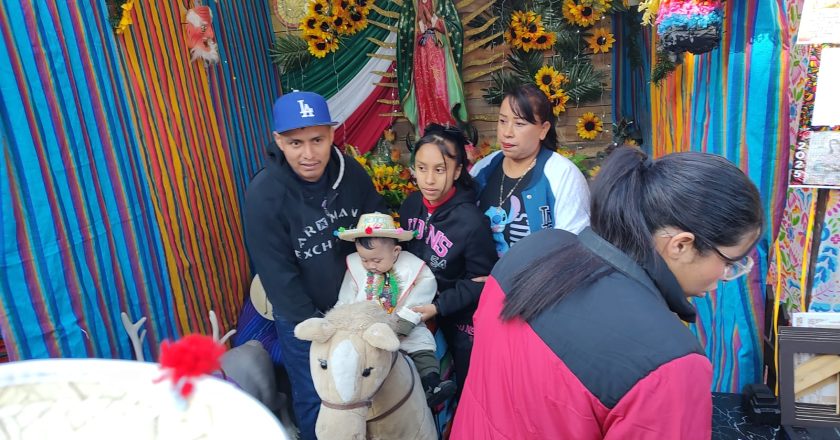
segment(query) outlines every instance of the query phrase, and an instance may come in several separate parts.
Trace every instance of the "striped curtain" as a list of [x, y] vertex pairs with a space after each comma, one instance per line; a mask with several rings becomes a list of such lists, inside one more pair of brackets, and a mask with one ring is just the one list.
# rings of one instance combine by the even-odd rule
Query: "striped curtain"
[[703, 151], [723, 155], [741, 167], [760, 189], [769, 223], [757, 249], [757, 267], [749, 277], [719, 286], [718, 290], [695, 302], [699, 315], [695, 330], [714, 366], [714, 390], [738, 392], [746, 384], [762, 381], [763, 368], [762, 343], [769, 249], [778, 228], [785, 197], [789, 154], [789, 83], [791, 30], [784, 1], [743, 0], [725, 2], [725, 18], [723, 39], [719, 48], [701, 56], [687, 55], [682, 65], [659, 86], [651, 86], [652, 151], [656, 157], [675, 151]]
[[642, 138], [644, 147], [650, 149], [651, 137], [650, 87], [651, 54], [649, 50], [651, 46], [652, 33], [640, 24], [642, 16], [634, 7], [630, 10], [616, 15], [612, 22], [613, 30], [617, 43], [612, 53], [612, 70], [614, 87], [612, 91], [612, 113], [616, 121], [620, 121], [622, 118], [633, 121]]
[[20, 2], [0, 0], [0, 140], [3, 146], [0, 185], [0, 222], [3, 228], [0, 261], [0, 329], [11, 360], [46, 357], [133, 357], [120, 322], [119, 311], [126, 311], [135, 320], [147, 316], [146, 358], [152, 358], [161, 340], [192, 332], [209, 333], [208, 310], [216, 310], [223, 328], [233, 328], [250, 276], [242, 233], [240, 210], [245, 186], [260, 165], [261, 152], [270, 136], [270, 105], [279, 92], [279, 79], [266, 54], [271, 40], [268, 2], [209, 2], [222, 61], [217, 67], [190, 62], [178, 3], [156, 0], [138, 1], [132, 13], [134, 24], [121, 36], [113, 35], [103, 2]]

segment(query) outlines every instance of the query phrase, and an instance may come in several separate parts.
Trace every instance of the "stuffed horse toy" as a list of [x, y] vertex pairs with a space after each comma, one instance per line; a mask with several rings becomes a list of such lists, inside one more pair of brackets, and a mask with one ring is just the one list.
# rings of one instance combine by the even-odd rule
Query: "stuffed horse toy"
[[310, 318], [295, 327], [295, 337], [312, 342], [310, 353], [310, 367], [315, 387], [322, 401], [315, 431], [319, 439], [341, 440], [346, 439], [367, 439], [436, 440], [438, 435], [417, 372], [409, 358], [398, 350], [400, 342], [395, 333], [395, 318], [385, 312], [377, 302], [368, 301], [334, 307], [324, 318]]

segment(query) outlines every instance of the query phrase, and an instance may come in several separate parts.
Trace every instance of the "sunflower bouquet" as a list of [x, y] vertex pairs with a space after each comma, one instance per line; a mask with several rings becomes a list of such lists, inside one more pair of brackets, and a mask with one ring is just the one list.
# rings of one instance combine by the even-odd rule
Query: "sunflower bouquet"
[[366, 28], [368, 24], [367, 17], [372, 7], [373, 0], [309, 0], [307, 4], [307, 13], [301, 21], [300, 28], [303, 33], [303, 39], [307, 43], [309, 52], [317, 58], [322, 58], [338, 49], [340, 37], [353, 35]]
[[545, 29], [541, 16], [532, 11], [514, 11], [511, 16], [510, 24], [504, 34], [505, 41], [514, 48], [522, 49], [526, 52], [533, 50], [543, 51], [552, 48], [556, 42], [556, 34]]
[[368, 175], [370, 176], [375, 188], [383, 197], [389, 209], [395, 214], [407, 196], [418, 189], [413, 181], [410, 170], [401, 164], [385, 161], [375, 160], [373, 153], [369, 152], [361, 155], [355, 147], [349, 145], [345, 147], [345, 152], [363, 166]]
[[548, 65], [543, 65], [537, 73], [534, 78], [537, 85], [546, 95], [551, 103], [554, 115], [557, 116], [566, 110], [565, 105], [570, 98], [563, 87], [568, 83], [567, 77], [552, 66]]

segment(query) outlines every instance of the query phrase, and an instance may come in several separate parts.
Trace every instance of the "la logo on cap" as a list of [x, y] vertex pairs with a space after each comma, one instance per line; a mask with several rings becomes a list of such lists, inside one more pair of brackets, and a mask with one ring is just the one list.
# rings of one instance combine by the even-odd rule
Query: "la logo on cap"
[[300, 116], [303, 118], [310, 118], [315, 116], [315, 114], [314, 109], [310, 106], [303, 100], [302, 99], [297, 101], [300, 107]]

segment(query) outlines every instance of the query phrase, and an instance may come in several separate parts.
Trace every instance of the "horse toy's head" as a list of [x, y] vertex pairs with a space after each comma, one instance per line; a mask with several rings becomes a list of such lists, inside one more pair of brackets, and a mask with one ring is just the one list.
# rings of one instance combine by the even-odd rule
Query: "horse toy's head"
[[[339, 306], [330, 311], [324, 318], [310, 318], [295, 327], [295, 337], [312, 342], [310, 352], [310, 367], [315, 388], [323, 402], [316, 426], [318, 438], [339, 439], [363, 439], [373, 431], [384, 429], [390, 432], [398, 426], [414, 426], [414, 432], [427, 430], [425, 398], [415, 370], [406, 358], [398, 353], [400, 342], [395, 333], [396, 318], [386, 313], [378, 303], [370, 301]], [[414, 438], [415, 434], [409, 435], [393, 432], [394, 438]]]

